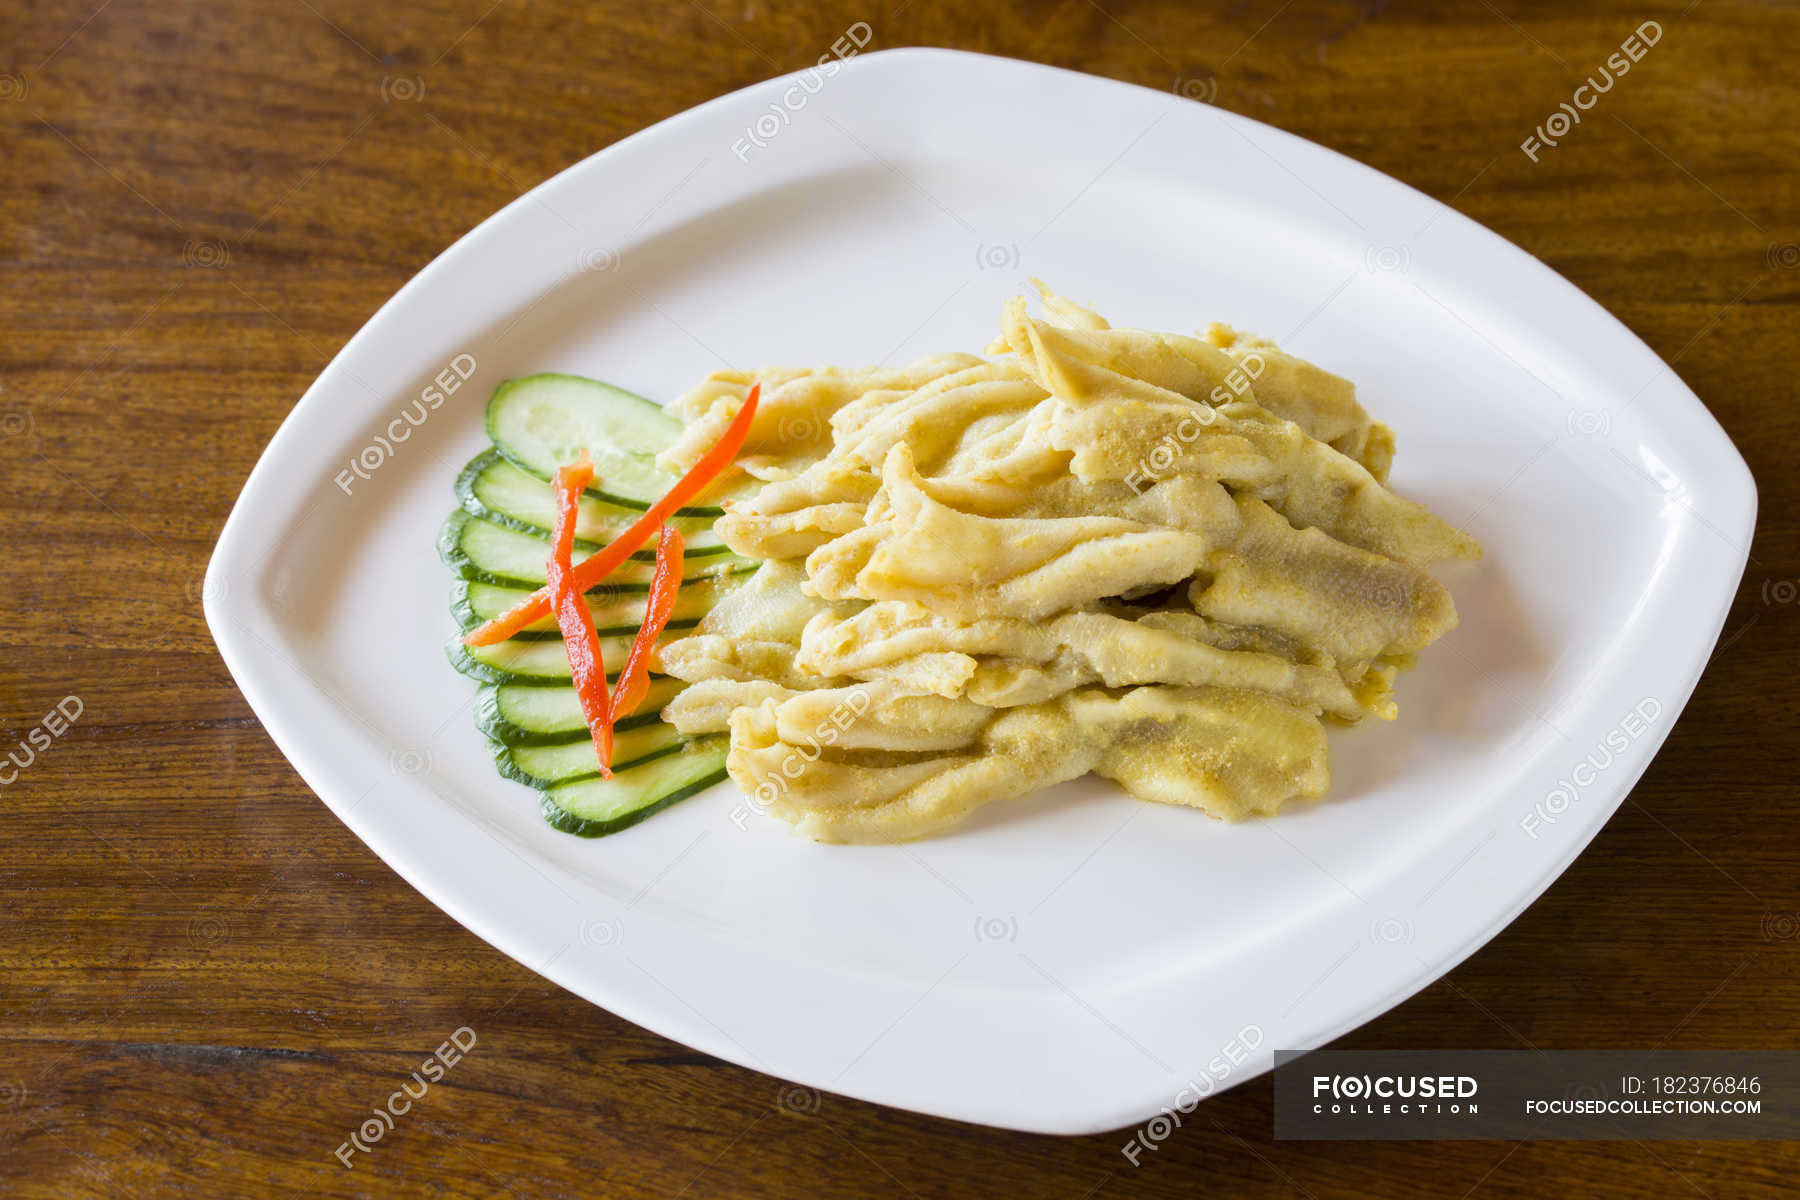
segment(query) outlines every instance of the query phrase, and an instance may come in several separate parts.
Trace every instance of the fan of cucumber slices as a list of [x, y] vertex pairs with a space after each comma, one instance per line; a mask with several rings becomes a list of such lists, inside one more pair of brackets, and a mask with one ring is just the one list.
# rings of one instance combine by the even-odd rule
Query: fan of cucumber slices
[[[568, 375], [543, 374], [506, 381], [487, 406], [487, 430], [493, 445], [468, 464], [455, 483], [460, 507], [445, 522], [439, 540], [439, 555], [455, 575], [450, 607], [463, 633], [508, 610], [545, 585], [556, 503], [549, 478], [585, 448], [595, 463], [595, 481], [579, 501], [574, 558], [578, 561], [620, 535], [675, 483], [653, 460], [681, 432], [679, 423], [642, 397], [601, 382]], [[616, 722], [611, 779], [604, 778], [554, 617], [531, 624], [503, 642], [471, 648], [455, 637], [448, 648], [453, 666], [481, 683], [475, 717], [503, 777], [539, 790], [544, 817], [559, 830], [590, 837], [614, 833], [725, 778], [726, 738], [686, 738], [661, 718], [661, 710], [684, 686], [681, 680], [652, 673], [648, 696], [635, 712]], [[687, 543], [681, 585], [663, 639], [681, 636], [758, 563], [730, 552], [711, 529], [722, 509], [696, 506], [678, 509], [670, 521]], [[640, 550], [585, 596], [595, 625], [609, 682], [615, 680], [644, 618], [655, 553]]]

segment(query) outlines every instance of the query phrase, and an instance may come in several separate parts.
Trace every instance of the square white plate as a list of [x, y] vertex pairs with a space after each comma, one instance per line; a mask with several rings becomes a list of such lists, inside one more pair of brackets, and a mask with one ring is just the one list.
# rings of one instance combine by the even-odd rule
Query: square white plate
[[[1528, 255], [1427, 197], [1320, 147], [1195, 101], [1035, 65], [943, 51], [905, 50], [758, 85], [692, 110], [594, 155], [506, 207], [421, 272], [356, 335], [300, 401], [254, 470], [222, 535], [205, 586], [207, 617], [229, 668], [279, 747], [336, 814], [401, 875], [477, 935], [563, 986], [669, 1038], [803, 1085], [988, 1125], [1066, 1134], [1120, 1127], [1267, 1070], [1274, 1049], [1314, 1047], [1391, 1007], [1442, 974], [1506, 925], [1568, 865], [1637, 780], [1696, 684], [1742, 571], [1754, 516], [1755, 486], [1727, 437], [1676, 375], [1609, 315]], [[1217, 319], [1263, 334], [1355, 381], [1367, 408], [1398, 431], [1397, 488], [1478, 535], [1486, 561], [1447, 574], [1463, 623], [1399, 683], [1400, 721], [1333, 733], [1334, 790], [1324, 803], [1239, 827], [1136, 801], [1093, 779], [988, 811], [950, 836], [902, 848], [815, 846], [746, 808], [728, 783], [613, 838], [580, 841], [545, 827], [533, 793], [497, 778], [470, 715], [474, 686], [446, 665], [448, 577], [432, 545], [459, 466], [483, 446], [482, 403], [499, 380], [533, 371], [583, 372], [663, 399], [720, 365], [898, 362], [943, 349], [979, 350], [1031, 274], [1124, 324], [1191, 330]], [[434, 409], [419, 396], [448, 365], [473, 361], [471, 380]]]

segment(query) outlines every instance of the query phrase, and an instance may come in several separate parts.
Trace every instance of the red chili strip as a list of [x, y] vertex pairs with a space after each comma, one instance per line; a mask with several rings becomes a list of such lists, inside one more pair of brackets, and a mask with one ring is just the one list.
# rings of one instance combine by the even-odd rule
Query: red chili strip
[[585, 449], [576, 463], [558, 469], [553, 484], [556, 495], [556, 511], [547, 570], [549, 592], [585, 720], [595, 744], [601, 775], [610, 779], [612, 728], [605, 670], [599, 639], [572, 561], [573, 548], [580, 496], [593, 476], [593, 465]]
[[634, 640], [613, 697], [609, 720], [613, 723], [630, 714], [643, 700], [649, 689], [649, 661], [656, 642], [671, 618], [681, 581], [685, 547], [684, 540], [677, 530], [664, 526], [658, 544], [655, 572], [651, 583], [644, 621]]
[[[645, 543], [651, 535], [673, 513], [726, 470], [742, 446], [759, 404], [760, 383], [752, 387], [745, 402], [717, 443], [688, 471], [664, 497], [655, 503], [627, 531], [573, 568], [574, 587], [583, 592], [597, 585]], [[465, 645], [480, 646], [501, 642], [551, 612], [551, 591], [547, 585], [508, 611], [479, 626], [465, 637]]]

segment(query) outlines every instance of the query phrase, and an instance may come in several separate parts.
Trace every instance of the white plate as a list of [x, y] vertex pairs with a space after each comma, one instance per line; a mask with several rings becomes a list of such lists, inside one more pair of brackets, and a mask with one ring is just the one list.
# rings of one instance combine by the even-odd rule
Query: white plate
[[[227, 664], [272, 737], [312, 788], [387, 863], [470, 930], [561, 985], [669, 1038], [803, 1085], [989, 1125], [1067, 1134], [1120, 1127], [1267, 1069], [1273, 1049], [1315, 1047], [1401, 1002], [1491, 938], [1554, 880], [1623, 799], [1684, 705], [1714, 643], [1746, 557], [1756, 493], [1743, 461], [1694, 395], [1628, 330], [1536, 260], [1422, 194], [1317, 146], [1199, 102], [1039, 66], [958, 53], [910, 50], [861, 56], [831, 73], [772, 80], [697, 108], [595, 155], [507, 206], [420, 273], [355, 336], [298, 404], [253, 472], [221, 537], [206, 583], [206, 613]], [[575, 840], [542, 825], [533, 793], [496, 777], [468, 710], [474, 687], [446, 666], [448, 578], [432, 548], [458, 466], [481, 448], [484, 397], [504, 377], [548, 369], [591, 374], [664, 398], [720, 365], [886, 361], [984, 345], [1027, 275], [1037, 275], [1123, 324], [1190, 330], [1216, 318], [1261, 333], [1357, 382], [1366, 406], [1398, 431], [1397, 487], [1480, 537], [1486, 561], [1448, 574], [1463, 622], [1400, 681], [1398, 723], [1333, 733], [1334, 789], [1325, 803], [1246, 826], [1137, 802], [1091, 779], [992, 810], [948, 837], [906, 847], [848, 848], [808, 844], [719, 787], [612, 839]], [[473, 378], [397, 445], [375, 440], [459, 354], [474, 358]], [[336, 484], [358, 454], [376, 469]]]

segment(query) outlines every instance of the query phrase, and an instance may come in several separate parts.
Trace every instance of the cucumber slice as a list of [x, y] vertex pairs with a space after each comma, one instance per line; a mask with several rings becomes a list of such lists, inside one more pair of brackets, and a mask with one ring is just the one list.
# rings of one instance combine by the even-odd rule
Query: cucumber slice
[[[655, 465], [655, 455], [678, 438], [682, 426], [649, 401], [608, 384], [569, 375], [541, 374], [506, 381], [494, 393], [487, 408], [487, 430], [495, 446], [466, 465], [455, 486], [460, 507], [439, 535], [438, 554], [459, 578], [452, 591], [452, 610], [465, 631], [507, 610], [544, 583], [548, 538], [555, 519], [555, 498], [547, 480], [585, 448], [595, 461], [596, 482], [579, 501], [575, 545], [583, 558], [615, 538], [677, 483]], [[654, 675], [640, 711], [615, 725], [613, 778], [602, 779], [555, 622], [545, 618], [495, 647], [467, 647], [457, 640], [448, 649], [455, 668], [484, 682], [477, 701], [477, 724], [492, 741], [500, 774], [543, 790], [543, 814], [555, 828], [589, 837], [613, 833], [724, 778], [728, 739], [720, 735], [689, 741], [658, 715], [685, 685], [679, 680]], [[729, 552], [710, 527], [722, 500], [758, 485], [742, 479], [713, 487], [671, 517], [688, 542], [682, 582], [666, 638], [679, 637], [759, 564]], [[643, 616], [654, 562], [654, 547], [640, 549], [585, 597], [601, 640], [601, 653], [614, 686]]]
[[[587, 593], [586, 600], [600, 637], [634, 636], [643, 623], [649, 594], [646, 588], [633, 587], [628, 590], [611, 590], [603, 586]], [[532, 594], [528, 590], [460, 579], [452, 587], [451, 610], [465, 632], [509, 610]], [[686, 582], [676, 596], [668, 629], [692, 628], [738, 581], [735, 576]], [[547, 640], [561, 637], [554, 617], [546, 616], [513, 636], [513, 640]]]
[[563, 783], [543, 791], [542, 810], [546, 820], [556, 829], [580, 836], [595, 837], [617, 832], [726, 778], [727, 737], [715, 735], [683, 743], [678, 750], [653, 758], [624, 771], [616, 772], [611, 780], [588, 779]]
[[[477, 726], [492, 740], [512, 746], [542, 746], [585, 740], [590, 737], [578, 696], [572, 687], [486, 684], [479, 690], [476, 707]], [[687, 685], [681, 680], [665, 676], [652, 676], [647, 696], [634, 714], [621, 718], [614, 728], [621, 731], [660, 720], [661, 710]]]
[[[488, 682], [543, 686], [570, 685], [571, 673], [562, 639], [507, 640], [490, 646], [469, 647], [457, 638], [450, 643], [449, 652], [453, 666], [463, 673]], [[606, 667], [609, 686], [623, 666], [633, 641], [632, 636], [600, 638], [601, 658]], [[682, 631], [674, 631], [658, 638], [658, 646], [683, 635]]]
[[[568, 686], [572, 679], [561, 640], [505, 641], [492, 646], [468, 647], [458, 639], [451, 642], [448, 649], [452, 665], [460, 672], [485, 682], [531, 686]], [[608, 667], [610, 681], [630, 644], [629, 639], [610, 639], [602, 642], [602, 656]]]
[[[553, 746], [513, 747], [497, 744], [493, 747], [495, 761], [501, 775], [535, 788], [549, 788], [564, 783], [599, 777], [597, 754], [592, 739], [588, 738]], [[612, 764], [615, 775], [657, 756], [677, 751], [685, 739], [672, 725], [659, 720], [624, 731], [615, 730]]]
[[[469, 462], [454, 484], [457, 497], [465, 511], [500, 525], [547, 540], [554, 524], [556, 505], [555, 493], [548, 482], [518, 467], [491, 448]], [[578, 502], [576, 547], [592, 550], [611, 541], [643, 516], [643, 511], [610, 503], [586, 494]], [[677, 518], [672, 522], [681, 530], [691, 549], [719, 544], [711, 529], [711, 517]]]
[[[438, 549], [441, 559], [463, 579], [500, 585], [535, 589], [545, 584], [547, 552], [545, 541], [459, 510], [448, 518], [439, 535]], [[720, 544], [691, 551], [684, 560], [684, 581], [753, 570], [756, 561], [737, 556]], [[654, 551], [640, 551], [618, 567], [599, 587], [621, 590], [628, 587], [647, 587], [653, 575]]]
[[[569, 374], [536, 374], [503, 382], [494, 392], [487, 409], [487, 431], [500, 454], [527, 472], [548, 480], [558, 467], [573, 461], [585, 447], [594, 461], [596, 484], [590, 491], [599, 498], [628, 508], [645, 509], [670, 491], [678, 479], [654, 466], [655, 456], [678, 438], [683, 426], [651, 401], [609, 384]], [[706, 504], [678, 509], [678, 516], [707, 518], [719, 516], [723, 510]]]

